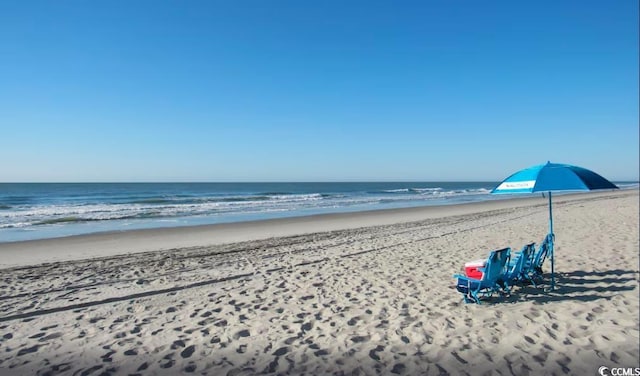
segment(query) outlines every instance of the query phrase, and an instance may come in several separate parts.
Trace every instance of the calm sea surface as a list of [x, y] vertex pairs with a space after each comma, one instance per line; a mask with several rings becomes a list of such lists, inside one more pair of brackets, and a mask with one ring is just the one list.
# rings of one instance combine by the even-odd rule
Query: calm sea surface
[[[48, 238], [107, 231], [209, 224], [328, 213], [462, 203], [509, 198], [488, 194], [498, 182], [403, 182], [359, 183], [0, 183], [0, 242]], [[638, 185], [619, 183], [620, 188]]]

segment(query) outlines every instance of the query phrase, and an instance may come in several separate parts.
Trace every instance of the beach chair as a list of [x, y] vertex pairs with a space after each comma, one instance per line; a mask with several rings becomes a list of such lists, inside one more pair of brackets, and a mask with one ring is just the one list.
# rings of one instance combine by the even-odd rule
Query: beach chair
[[468, 277], [464, 275], [457, 274], [452, 277], [457, 278], [456, 289], [463, 294], [465, 303], [475, 303], [480, 304], [480, 299], [492, 297], [493, 293], [501, 291], [503, 287], [503, 278], [510, 255], [510, 248], [503, 248], [505, 249], [495, 250], [490, 253], [485, 266], [482, 270], [483, 274], [482, 279], [476, 279]]
[[541, 243], [530, 264], [526, 267], [526, 272], [528, 280], [534, 284], [534, 287], [537, 287], [537, 284], [543, 282], [543, 272], [542, 267], [545, 261], [549, 254], [550, 250], [551, 243], [553, 240], [553, 235], [549, 233]]
[[513, 258], [509, 261], [507, 269], [502, 279], [504, 285], [504, 289], [506, 292], [510, 292], [510, 287], [522, 283], [530, 282], [529, 274], [529, 270], [533, 264], [535, 249], [535, 243], [531, 243], [524, 246], [520, 251], [515, 253]]

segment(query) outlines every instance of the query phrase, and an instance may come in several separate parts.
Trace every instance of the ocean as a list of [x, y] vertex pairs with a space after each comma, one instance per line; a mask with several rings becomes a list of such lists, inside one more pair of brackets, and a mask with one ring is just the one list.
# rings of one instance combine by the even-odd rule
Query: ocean
[[[109, 231], [211, 224], [319, 214], [422, 206], [455, 204], [509, 198], [514, 196], [494, 196], [489, 194], [498, 182], [361, 182], [327, 183], [0, 183], [0, 242], [6, 242], [50, 238]], [[638, 183], [619, 183], [620, 188], [637, 187]]]

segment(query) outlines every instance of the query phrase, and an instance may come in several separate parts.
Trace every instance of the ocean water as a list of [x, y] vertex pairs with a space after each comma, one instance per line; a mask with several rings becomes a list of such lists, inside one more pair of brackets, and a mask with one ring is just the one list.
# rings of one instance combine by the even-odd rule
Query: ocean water
[[[329, 213], [450, 204], [510, 198], [504, 195], [494, 196], [488, 193], [498, 182], [386, 182], [372, 183], [357, 182], [353, 183], [0, 183], [0, 242], [18, 241], [66, 236], [108, 231], [210, 224]], [[621, 188], [637, 186], [637, 183], [621, 184]]]

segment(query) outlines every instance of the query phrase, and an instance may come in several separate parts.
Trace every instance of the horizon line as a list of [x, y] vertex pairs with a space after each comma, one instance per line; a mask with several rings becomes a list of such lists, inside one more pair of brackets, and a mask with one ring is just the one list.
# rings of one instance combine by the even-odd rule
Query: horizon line
[[[300, 183], [497, 183], [503, 180], [463, 180], [454, 179], [450, 180], [284, 180], [262, 181], [202, 181], [198, 180], [190, 181], [185, 180], [181, 181], [111, 181], [0, 181], [0, 184], [277, 184]], [[627, 183], [640, 183], [639, 179], [611, 179], [612, 182]]]

